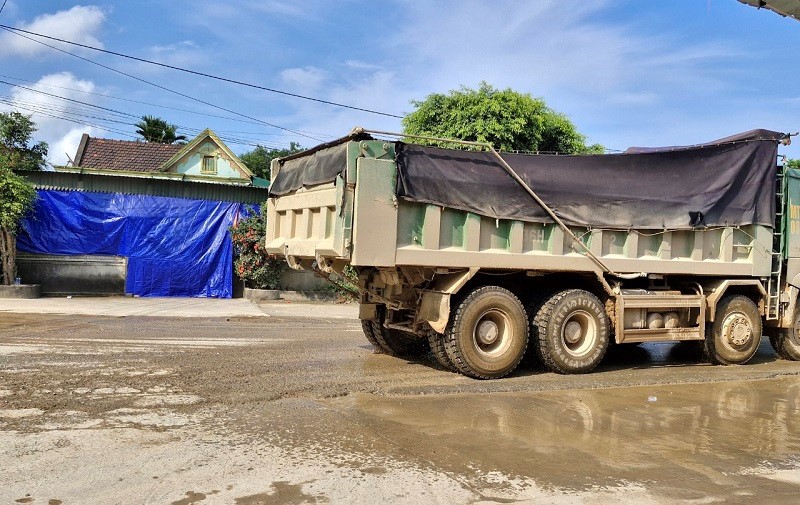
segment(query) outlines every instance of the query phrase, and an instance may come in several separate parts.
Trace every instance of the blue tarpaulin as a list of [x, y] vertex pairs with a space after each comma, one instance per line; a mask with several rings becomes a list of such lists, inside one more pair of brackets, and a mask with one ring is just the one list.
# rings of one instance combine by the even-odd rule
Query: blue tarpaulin
[[233, 248], [228, 229], [239, 214], [245, 214], [244, 204], [236, 203], [140, 195], [70, 191], [38, 190], [38, 198], [33, 213], [23, 221], [17, 244], [18, 250], [31, 253], [63, 255], [115, 255], [128, 257], [126, 292], [138, 296], [231, 297]]

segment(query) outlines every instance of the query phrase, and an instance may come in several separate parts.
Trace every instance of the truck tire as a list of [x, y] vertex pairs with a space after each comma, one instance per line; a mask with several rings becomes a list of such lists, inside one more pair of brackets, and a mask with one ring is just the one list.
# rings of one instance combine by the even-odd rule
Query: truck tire
[[362, 329], [369, 342], [372, 344], [376, 352], [398, 357], [417, 357], [426, 354], [428, 351], [427, 341], [422, 338], [417, 338], [398, 330], [383, 327], [381, 321], [375, 320], [362, 320]]
[[706, 325], [706, 335], [704, 343], [704, 352], [706, 357], [711, 363], [720, 365], [743, 364], [751, 359], [759, 347], [762, 333], [762, 321], [757, 307], [751, 299], [742, 295], [731, 295], [723, 299], [717, 306], [714, 322]]
[[598, 365], [608, 349], [610, 333], [608, 319], [604, 305], [596, 296], [587, 291], [579, 289], [570, 289], [553, 294], [537, 312], [532, 325], [536, 330], [534, 337], [538, 357], [547, 368], [555, 372], [564, 374], [585, 373], [590, 371]]
[[782, 359], [796, 361], [800, 360], [800, 311], [796, 311], [792, 328], [772, 328], [769, 335], [770, 342], [777, 355]]
[[434, 361], [440, 365], [444, 370], [452, 372], [457, 371], [452, 362], [447, 355], [445, 347], [445, 336], [432, 330], [428, 334], [428, 341], [431, 352], [431, 355]]
[[[537, 313], [552, 294], [551, 292], [544, 292], [529, 296], [525, 305], [529, 323], [529, 342], [536, 338], [537, 328], [534, 322]], [[536, 349], [536, 345], [530, 344], [521, 363], [522, 366], [535, 367], [539, 366], [540, 362]]]
[[362, 330], [365, 335], [367, 339], [374, 348], [375, 352], [378, 353], [383, 352], [381, 345], [375, 336], [371, 320], [361, 320]]
[[484, 286], [475, 289], [459, 302], [445, 331], [444, 338], [446, 354], [457, 371], [471, 377], [481, 379], [492, 379], [506, 376], [516, 368], [524, 356], [528, 340], [528, 320], [524, 306], [516, 296], [506, 289], [496, 286]]

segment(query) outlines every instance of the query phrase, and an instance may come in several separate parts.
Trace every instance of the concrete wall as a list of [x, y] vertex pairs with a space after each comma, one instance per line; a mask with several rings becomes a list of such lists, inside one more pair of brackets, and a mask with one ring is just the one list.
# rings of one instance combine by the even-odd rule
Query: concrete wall
[[[127, 270], [127, 258], [121, 256], [81, 255], [72, 256], [31, 254], [18, 252], [17, 264], [19, 274], [24, 284], [41, 284], [42, 295], [56, 296], [75, 295], [124, 295]], [[283, 273], [279, 288], [286, 291], [318, 291], [323, 290], [330, 284], [325, 280], [316, 276], [310, 271], [287, 270]], [[242, 297], [244, 284], [234, 275], [234, 298]]]
[[127, 269], [127, 258], [120, 256], [88, 255], [77, 255], [71, 256], [18, 253], [17, 262], [18, 274], [24, 284], [41, 284], [41, 294], [54, 296], [67, 295], [124, 295]]
[[287, 270], [282, 274], [279, 286], [280, 290], [299, 291], [320, 291], [331, 285], [324, 279], [315, 276], [312, 271], [304, 270], [300, 271], [296, 270]]

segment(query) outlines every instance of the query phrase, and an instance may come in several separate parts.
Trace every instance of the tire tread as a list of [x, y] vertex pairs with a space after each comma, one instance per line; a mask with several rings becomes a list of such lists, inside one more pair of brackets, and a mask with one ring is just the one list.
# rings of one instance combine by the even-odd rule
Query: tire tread
[[[554, 294], [542, 304], [533, 319], [532, 324], [532, 332], [535, 328], [535, 333], [530, 337], [535, 339], [534, 342], [537, 357], [547, 368], [554, 372], [562, 374], [587, 373], [591, 371], [599, 365], [606, 351], [603, 351], [599, 359], [588, 368], [584, 368], [578, 371], [565, 367], [556, 360], [548, 338], [548, 326], [555, 310], [561, 301], [565, 298], [576, 293], [586, 293], [594, 297], [594, 295], [582, 289], [567, 289]], [[604, 304], [598, 300], [603, 308], [603, 317], [606, 317]], [[608, 342], [610, 342], [611, 336], [609, 331]]]
[[[482, 286], [472, 291], [459, 301], [455, 314], [452, 316], [444, 335], [445, 351], [448, 358], [457, 372], [467, 376], [479, 379], [490, 379], [501, 378], [511, 373], [519, 364], [524, 356], [528, 344], [526, 339], [525, 346], [520, 353], [515, 363], [504, 373], [497, 375], [484, 374], [477, 371], [470, 367], [464, 358], [458, 345], [457, 338], [456, 329], [460, 327], [461, 320], [463, 319], [465, 310], [469, 307], [471, 301], [487, 292], [498, 291], [508, 295], [520, 305], [525, 313], [524, 307], [518, 297], [511, 292], [503, 288], [496, 286]], [[526, 333], [528, 324], [526, 324]]]

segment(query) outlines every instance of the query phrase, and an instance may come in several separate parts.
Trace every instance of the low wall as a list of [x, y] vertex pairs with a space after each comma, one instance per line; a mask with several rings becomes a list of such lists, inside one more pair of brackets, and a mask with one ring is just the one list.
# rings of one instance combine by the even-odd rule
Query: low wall
[[41, 284], [41, 294], [53, 296], [72, 295], [124, 295], [127, 269], [127, 258], [120, 256], [90, 255], [77, 255], [71, 256], [18, 253], [17, 258], [18, 275], [24, 284]]
[[[35, 254], [18, 252], [17, 261], [18, 274], [24, 284], [41, 284], [41, 294], [52, 296], [79, 295], [124, 295], [127, 271], [127, 258], [120, 256], [90, 255], [77, 255], [71, 256]], [[309, 293], [323, 291], [330, 286], [329, 282], [315, 275], [310, 271], [287, 270], [282, 274], [279, 286], [280, 291]], [[243, 283], [234, 276], [234, 297], [243, 297]]]
[[315, 276], [314, 273], [308, 270], [287, 270], [283, 272], [279, 285], [279, 289], [283, 291], [299, 291], [306, 292], [323, 290], [329, 287], [330, 283], [325, 279]]

